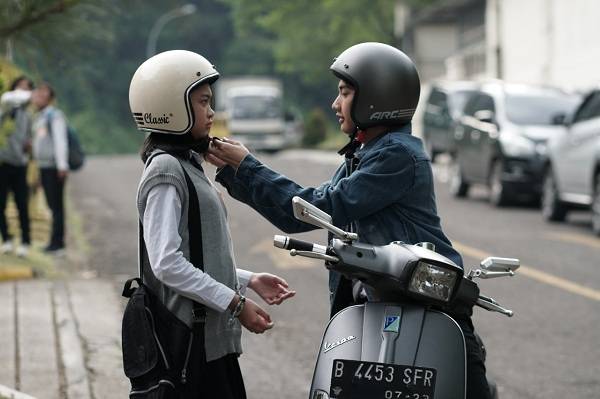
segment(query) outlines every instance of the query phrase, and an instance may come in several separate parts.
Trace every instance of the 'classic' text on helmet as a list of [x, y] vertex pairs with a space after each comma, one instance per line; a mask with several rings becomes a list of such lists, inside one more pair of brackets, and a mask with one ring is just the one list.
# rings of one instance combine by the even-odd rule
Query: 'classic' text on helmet
[[218, 79], [219, 73], [209, 61], [200, 55], [193, 52], [182, 50], [173, 50], [157, 54], [144, 62], [136, 71], [131, 80], [129, 92], [129, 102], [131, 111], [138, 128], [143, 131], [171, 134], [184, 134], [190, 131], [194, 123], [194, 115], [189, 96], [191, 91], [197, 86], [207, 83], [211, 84]]
[[420, 92], [420, 82], [418, 73], [414, 64], [408, 56], [396, 48], [382, 43], [369, 42], [355, 45], [347, 49], [336, 58], [330, 68], [337, 77], [350, 83], [356, 89], [351, 109], [351, 117], [358, 128], [363, 130], [376, 125], [403, 125], [411, 121], [418, 103]]

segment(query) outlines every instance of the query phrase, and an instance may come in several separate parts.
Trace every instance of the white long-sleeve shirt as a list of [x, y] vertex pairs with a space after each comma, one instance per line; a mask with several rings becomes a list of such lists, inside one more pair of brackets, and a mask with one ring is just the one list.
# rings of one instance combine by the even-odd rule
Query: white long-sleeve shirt
[[63, 113], [59, 110], [52, 106], [48, 106], [36, 114], [32, 127], [33, 137], [33, 149], [34, 157], [38, 164], [42, 168], [49, 168], [54, 167], [60, 171], [68, 171], [68, 148], [67, 125], [66, 119]]
[[14, 108], [19, 107], [25, 104], [30, 101], [32, 92], [28, 90], [15, 89], [17, 90], [10, 91], [3, 93], [0, 99], [0, 108], [4, 111], [9, 111]]
[[3, 122], [12, 114], [15, 123], [14, 130], [8, 134], [6, 140], [0, 149], [0, 162], [5, 162], [14, 166], [21, 167], [26, 165], [29, 158], [25, 148], [26, 143], [31, 140], [31, 119], [29, 113], [25, 108], [31, 97], [31, 91], [23, 90], [15, 90], [3, 93], [0, 99], [0, 121]]
[[[146, 244], [150, 264], [155, 276], [165, 284], [187, 297], [218, 311], [222, 312], [226, 310], [235, 295], [235, 291], [216, 280], [196, 267], [184, 257], [179, 249], [182, 240], [178, 232], [178, 228], [182, 212], [180, 199], [174, 186], [170, 184], [159, 184], [151, 189], [148, 195], [146, 206], [143, 217], [144, 239], [146, 243], [152, 243], [152, 245]], [[242, 269], [237, 268], [237, 276], [242, 292], [244, 292], [253, 273]]]

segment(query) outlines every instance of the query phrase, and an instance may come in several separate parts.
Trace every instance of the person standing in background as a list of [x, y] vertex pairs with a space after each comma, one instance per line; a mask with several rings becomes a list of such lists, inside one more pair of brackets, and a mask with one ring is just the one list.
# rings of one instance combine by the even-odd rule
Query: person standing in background
[[27, 166], [31, 142], [31, 118], [27, 109], [33, 88], [33, 82], [25, 76], [20, 76], [13, 81], [9, 91], [3, 94], [0, 99], [0, 124], [11, 131], [9, 133], [0, 149], [0, 231], [3, 243], [0, 247], [0, 253], [6, 254], [15, 250], [13, 239], [9, 232], [5, 212], [7, 203], [8, 193], [12, 191], [18, 212], [21, 232], [21, 240], [15, 251], [17, 256], [24, 257], [28, 255], [30, 244], [30, 227], [28, 206]]
[[64, 189], [68, 174], [68, 149], [67, 122], [63, 112], [54, 107], [55, 93], [52, 87], [47, 83], [42, 83], [33, 92], [31, 101], [37, 111], [34, 118], [32, 127], [33, 137], [33, 154], [40, 170], [42, 185], [47, 202], [52, 214], [52, 230], [50, 240], [44, 251], [55, 253], [64, 249], [65, 245], [64, 238], [65, 234], [64, 221], [65, 216], [64, 207]]

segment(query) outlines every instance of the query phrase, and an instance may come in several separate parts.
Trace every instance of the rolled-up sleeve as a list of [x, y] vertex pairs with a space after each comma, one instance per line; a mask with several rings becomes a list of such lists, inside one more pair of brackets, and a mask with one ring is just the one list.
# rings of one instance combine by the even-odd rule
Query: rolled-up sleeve
[[243, 269], [237, 269], [237, 274], [239, 285], [239, 289], [242, 294], [245, 294], [246, 290], [251, 279], [254, 273]]

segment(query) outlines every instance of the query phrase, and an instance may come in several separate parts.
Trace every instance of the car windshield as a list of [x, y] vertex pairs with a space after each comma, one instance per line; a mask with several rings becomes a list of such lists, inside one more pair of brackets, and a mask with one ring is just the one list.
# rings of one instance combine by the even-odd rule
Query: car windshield
[[578, 96], [568, 95], [562, 95], [553, 93], [543, 94], [507, 94], [505, 103], [507, 118], [512, 122], [518, 125], [551, 125], [555, 116], [561, 114], [570, 114], [578, 104], [579, 100]]
[[455, 116], [463, 113], [465, 104], [474, 92], [473, 90], [460, 90], [454, 92], [450, 95], [448, 100], [451, 111]]
[[281, 117], [281, 104], [278, 97], [268, 96], [249, 95], [247, 96], [239, 96], [231, 98], [231, 117], [234, 119], [268, 119]]

